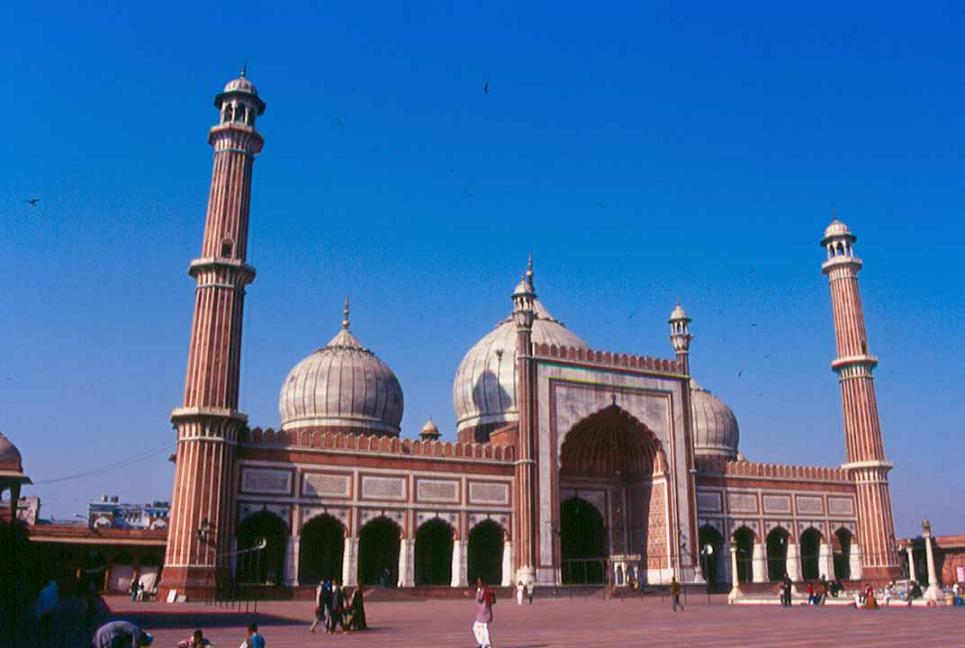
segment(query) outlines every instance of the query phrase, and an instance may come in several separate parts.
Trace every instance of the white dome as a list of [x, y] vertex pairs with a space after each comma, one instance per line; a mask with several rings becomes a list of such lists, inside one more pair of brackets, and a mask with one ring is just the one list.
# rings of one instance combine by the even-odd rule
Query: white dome
[[324, 347], [316, 351], [297, 364], [289, 373], [281, 389], [279, 404], [282, 430], [290, 431], [308, 429], [327, 430], [338, 429], [373, 434], [398, 435], [403, 411], [403, 394], [398, 380], [392, 370], [371, 351], [364, 348], [349, 330], [347, 316], [342, 330]]
[[[501, 322], [469, 350], [458, 367], [453, 386], [453, 405], [457, 421], [457, 432], [483, 426], [495, 427], [501, 424], [518, 421], [518, 412], [516, 396], [516, 350], [517, 334], [515, 324], [511, 316]], [[587, 348], [586, 343], [552, 316], [537, 299], [535, 305], [536, 318], [533, 325], [532, 338], [534, 344], [545, 344], [569, 347]]]
[[728, 406], [710, 392], [700, 387], [695, 381], [691, 379], [691, 396], [693, 415], [694, 448], [697, 456], [714, 456], [732, 459], [737, 458], [739, 439], [739, 428], [736, 417]]

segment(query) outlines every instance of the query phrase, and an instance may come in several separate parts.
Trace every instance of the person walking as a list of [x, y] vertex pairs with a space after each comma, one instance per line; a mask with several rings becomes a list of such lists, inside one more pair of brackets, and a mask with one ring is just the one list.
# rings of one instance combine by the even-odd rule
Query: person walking
[[522, 605], [524, 596], [525, 588], [523, 581], [519, 580], [517, 584], [516, 591], [516, 597], [518, 605]]
[[678, 606], [682, 612], [685, 608], [680, 601], [680, 596], [682, 589], [682, 587], [675, 577], [673, 577], [670, 586], [670, 591], [673, 603], [672, 606], [672, 611], [676, 613]]
[[783, 607], [791, 607], [792, 603], [792, 583], [789, 577], [785, 574], [782, 584], [782, 589], [781, 602]]
[[337, 624], [341, 629], [343, 634], [347, 634], [349, 630], [345, 622], [345, 597], [340, 580], [337, 579], [333, 582], [331, 590], [329, 614], [327, 627], [330, 634], [334, 634]]
[[534, 596], [534, 582], [530, 581], [526, 586], [526, 592], [529, 604], [532, 605]]
[[143, 630], [138, 626], [132, 623], [124, 621], [114, 621], [103, 625], [95, 632], [91, 644], [91, 648], [113, 648], [121, 646], [135, 648], [145, 646], [150, 646], [153, 642], [153, 636]]
[[350, 623], [350, 630], [367, 630], [367, 624], [364, 606], [363, 590], [360, 585], [354, 592], [351, 598], [350, 608], [351, 612]]
[[475, 597], [476, 607], [475, 619], [472, 628], [474, 638], [479, 648], [492, 648], [493, 605], [495, 604], [495, 593], [488, 587], [484, 585], [482, 578], [477, 578], [477, 588]]
[[327, 619], [325, 611], [330, 602], [330, 595], [327, 596], [325, 592], [327, 580], [322, 579], [316, 589], [315, 594], [314, 619], [310, 627], [310, 632], [314, 633], [318, 625], [321, 624], [327, 628]]

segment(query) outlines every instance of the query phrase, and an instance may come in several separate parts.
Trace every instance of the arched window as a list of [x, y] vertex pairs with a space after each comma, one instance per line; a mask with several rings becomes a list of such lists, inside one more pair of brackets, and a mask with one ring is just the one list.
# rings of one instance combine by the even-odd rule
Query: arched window
[[439, 518], [434, 518], [421, 525], [416, 533], [414, 553], [414, 579], [416, 585], [449, 585], [451, 581], [452, 553], [453, 545], [453, 529], [448, 523]]
[[853, 538], [851, 531], [847, 528], [841, 527], [832, 535], [834, 572], [835, 578], [842, 580], [847, 580], [851, 578], [850, 565], [851, 553], [851, 549]]
[[341, 578], [344, 546], [344, 528], [337, 518], [324, 514], [312, 518], [302, 528], [300, 536], [298, 578], [302, 585], [318, 584], [324, 578]]
[[281, 584], [284, 577], [284, 563], [287, 547], [288, 529], [286, 524], [274, 513], [267, 511], [260, 511], [246, 518], [238, 525], [237, 540], [239, 552], [237, 556], [236, 575], [237, 582], [249, 584]]
[[231, 258], [233, 253], [233, 242], [230, 238], [226, 238], [222, 240], [221, 255], [222, 258]]
[[822, 535], [819, 530], [813, 528], [809, 528], [800, 536], [800, 548], [802, 571], [802, 578], [805, 580], [813, 580], [821, 577], [820, 552], [820, 547], [822, 539]]
[[467, 549], [467, 578], [470, 585], [475, 585], [476, 579], [481, 578], [486, 585], [499, 585], [501, 581], [503, 550], [503, 529], [495, 522], [491, 520], [484, 520], [478, 524], [470, 531]]
[[767, 535], [767, 554], [768, 580], [772, 581], [779, 581], [783, 579], [786, 573], [787, 550], [789, 535], [787, 531], [781, 527], [776, 527]]
[[753, 581], [753, 548], [756, 540], [754, 532], [747, 527], [740, 527], [733, 533], [733, 542], [736, 548], [738, 569], [738, 582], [745, 583]]

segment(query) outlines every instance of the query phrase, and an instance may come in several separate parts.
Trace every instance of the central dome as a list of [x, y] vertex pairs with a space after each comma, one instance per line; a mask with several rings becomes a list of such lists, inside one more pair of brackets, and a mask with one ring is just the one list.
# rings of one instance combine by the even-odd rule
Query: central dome
[[[515, 324], [511, 316], [502, 321], [467, 352], [457, 370], [453, 386], [453, 405], [457, 421], [457, 430], [461, 441], [486, 441], [491, 431], [505, 424], [518, 421], [516, 385], [516, 352], [517, 334]], [[532, 330], [532, 343], [568, 347], [587, 348], [587, 344], [551, 315], [537, 299], [534, 305], [536, 316]]]
[[279, 404], [282, 430], [348, 431], [361, 433], [398, 436], [403, 412], [403, 394], [398, 380], [392, 370], [372, 352], [364, 347], [349, 330], [348, 307], [347, 302], [342, 330], [324, 347], [316, 351], [297, 364], [289, 373], [281, 389]]

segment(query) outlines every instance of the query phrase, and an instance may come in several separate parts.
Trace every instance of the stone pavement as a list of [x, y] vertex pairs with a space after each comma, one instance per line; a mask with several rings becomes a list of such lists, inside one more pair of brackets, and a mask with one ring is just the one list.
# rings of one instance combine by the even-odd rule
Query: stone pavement
[[[859, 611], [851, 608], [798, 606], [791, 609], [769, 606], [728, 606], [719, 595], [709, 605], [705, 597], [690, 595], [685, 612], [671, 613], [668, 597], [604, 601], [596, 597], [572, 600], [537, 600], [532, 607], [504, 599], [496, 605], [494, 638], [496, 648], [541, 648], [558, 647], [664, 645], [735, 646], [807, 646], [837, 643], [848, 646], [921, 645], [923, 641], [944, 645], [962, 645], [965, 641], [965, 608], [910, 609], [902, 606], [874, 611]], [[371, 631], [346, 635], [309, 634], [307, 627], [312, 614], [311, 602], [261, 602], [257, 614], [223, 610], [199, 603], [172, 605], [157, 603], [132, 604], [125, 598], [112, 598], [107, 601], [114, 617], [141, 621], [156, 637], [155, 646], [166, 648], [187, 637], [195, 626], [202, 627], [219, 648], [234, 648], [241, 643], [247, 623], [253, 618], [263, 629], [269, 648], [340, 646], [351, 647], [473, 647], [470, 629], [475, 607], [470, 600], [430, 600], [422, 602], [371, 602], [366, 607]]]

